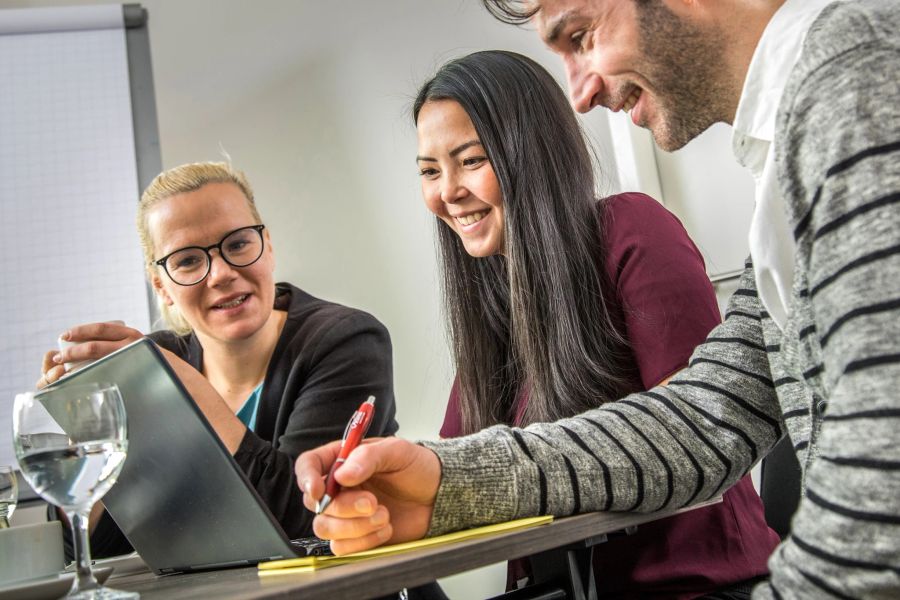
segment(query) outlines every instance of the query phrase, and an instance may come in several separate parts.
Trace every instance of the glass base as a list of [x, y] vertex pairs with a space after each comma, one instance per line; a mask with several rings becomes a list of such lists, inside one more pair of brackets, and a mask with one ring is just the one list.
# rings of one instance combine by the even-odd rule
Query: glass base
[[136, 592], [131, 592], [102, 586], [90, 589], [78, 591], [65, 596], [64, 600], [136, 600], [140, 598], [140, 594]]

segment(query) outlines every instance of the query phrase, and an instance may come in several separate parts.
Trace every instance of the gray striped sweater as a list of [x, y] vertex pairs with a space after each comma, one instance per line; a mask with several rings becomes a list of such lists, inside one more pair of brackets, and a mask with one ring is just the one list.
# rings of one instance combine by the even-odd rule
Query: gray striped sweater
[[648, 511], [687, 505], [722, 493], [759, 461], [783, 434], [789, 435], [804, 471], [803, 496], [789, 536], [770, 558], [771, 579], [756, 588], [753, 598], [900, 598], [900, 43], [900, 5], [894, 0], [861, 0], [828, 6], [809, 31], [800, 60], [791, 75], [778, 115], [776, 138], [778, 174], [796, 237], [795, 279], [788, 320], [783, 331], [772, 321], [757, 297], [752, 268], [747, 269], [721, 324], [693, 354], [689, 366], [668, 384], [569, 419], [520, 429], [493, 427], [472, 436], [426, 444], [439, 455], [444, 470], [430, 533], [539, 514], [565, 515], [593, 510]]

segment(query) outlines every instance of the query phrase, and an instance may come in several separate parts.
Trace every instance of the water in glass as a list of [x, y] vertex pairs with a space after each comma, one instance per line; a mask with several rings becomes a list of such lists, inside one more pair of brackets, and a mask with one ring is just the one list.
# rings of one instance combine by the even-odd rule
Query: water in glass
[[13, 412], [13, 442], [22, 475], [42, 498], [62, 508], [72, 525], [77, 577], [67, 598], [85, 600], [138, 598], [137, 594], [100, 586], [92, 574], [88, 535], [88, 518], [92, 505], [104, 495], [116, 481], [126, 458], [127, 448], [125, 410], [119, 390], [114, 384], [73, 385], [69, 382], [40, 391], [16, 395]]

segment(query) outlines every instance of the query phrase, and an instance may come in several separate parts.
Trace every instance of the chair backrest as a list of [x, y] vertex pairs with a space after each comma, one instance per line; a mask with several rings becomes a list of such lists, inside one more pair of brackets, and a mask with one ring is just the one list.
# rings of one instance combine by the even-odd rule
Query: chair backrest
[[761, 469], [760, 495], [763, 502], [766, 520], [769, 525], [783, 540], [789, 532], [792, 517], [797, 508], [801, 495], [801, 469], [789, 437], [785, 435], [773, 448], [771, 452], [763, 459]]

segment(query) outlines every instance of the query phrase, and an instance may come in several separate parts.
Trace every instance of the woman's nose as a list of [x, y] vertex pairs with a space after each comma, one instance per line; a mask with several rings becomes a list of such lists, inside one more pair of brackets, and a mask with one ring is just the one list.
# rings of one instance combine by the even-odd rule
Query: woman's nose
[[218, 251], [211, 251], [209, 255], [210, 257], [210, 271], [208, 276], [208, 280], [211, 285], [231, 280], [235, 274], [235, 267], [226, 262]]
[[454, 203], [463, 198], [468, 194], [468, 190], [464, 186], [457, 177], [447, 176], [442, 183], [440, 194], [442, 202], [450, 204]]

